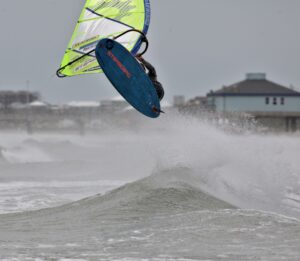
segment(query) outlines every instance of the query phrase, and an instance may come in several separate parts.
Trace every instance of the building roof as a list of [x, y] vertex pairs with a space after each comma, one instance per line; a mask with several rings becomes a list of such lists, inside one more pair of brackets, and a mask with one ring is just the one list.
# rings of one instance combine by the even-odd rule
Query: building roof
[[267, 95], [272, 96], [300, 96], [300, 93], [287, 87], [278, 84], [267, 80], [264, 74], [247, 74], [246, 80], [239, 82], [229, 86], [225, 86], [221, 89], [217, 91], [209, 93], [208, 96], [263, 96]]
[[35, 101], [29, 104], [31, 105], [29, 106], [34, 107], [47, 107], [48, 106], [45, 102], [39, 101]]
[[67, 105], [67, 106], [72, 107], [98, 107], [100, 106], [100, 102], [94, 101], [71, 101], [73, 102], [69, 102]]

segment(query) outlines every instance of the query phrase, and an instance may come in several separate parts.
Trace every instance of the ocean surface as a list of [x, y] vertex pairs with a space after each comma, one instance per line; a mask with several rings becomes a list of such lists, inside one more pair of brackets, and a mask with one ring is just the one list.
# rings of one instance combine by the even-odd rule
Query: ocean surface
[[100, 260], [229, 260], [300, 260], [300, 134], [270, 134], [253, 132], [246, 126], [223, 126], [224, 122], [213, 124], [185, 117], [167, 115], [158, 120], [148, 120], [128, 130], [122, 129], [105, 131], [86, 135], [42, 133], [30, 135], [22, 132], [0, 132], [0, 260], [32, 260], [36, 261], [49, 260], [69, 261]]

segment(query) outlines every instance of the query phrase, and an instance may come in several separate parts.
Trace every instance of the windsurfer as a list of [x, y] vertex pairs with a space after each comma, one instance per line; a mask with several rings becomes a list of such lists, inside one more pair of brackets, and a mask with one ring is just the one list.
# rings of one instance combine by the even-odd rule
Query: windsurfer
[[164, 95], [164, 90], [162, 85], [157, 79], [157, 74], [155, 68], [147, 61], [142, 57], [142, 56], [138, 55], [136, 57], [139, 61], [145, 70], [145, 68], [146, 68], [148, 72], [147, 73], [155, 88], [159, 99], [160, 101], [163, 99]]

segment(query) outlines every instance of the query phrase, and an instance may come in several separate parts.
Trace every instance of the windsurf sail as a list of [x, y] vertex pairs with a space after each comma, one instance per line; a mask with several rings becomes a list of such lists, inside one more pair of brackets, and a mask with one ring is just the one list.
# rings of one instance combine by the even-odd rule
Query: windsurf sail
[[95, 56], [95, 48], [98, 42], [104, 38], [114, 38], [135, 56], [137, 54], [142, 44], [143, 38], [146, 34], [148, 30], [150, 22], [150, 0], [87, 0], [76, 26], [75, 30], [69, 43], [61, 64], [60, 68], [57, 72], [57, 76], [61, 77], [102, 72]]

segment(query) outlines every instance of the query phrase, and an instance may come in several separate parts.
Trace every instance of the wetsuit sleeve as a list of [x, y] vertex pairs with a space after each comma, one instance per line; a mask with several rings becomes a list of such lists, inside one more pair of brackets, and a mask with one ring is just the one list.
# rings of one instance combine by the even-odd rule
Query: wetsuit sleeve
[[142, 59], [142, 62], [149, 72], [148, 73], [148, 74], [150, 78], [155, 79], [157, 78], [157, 74], [155, 68], [148, 62], [144, 59]]

